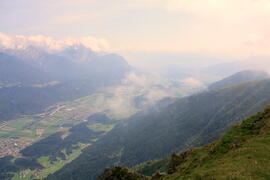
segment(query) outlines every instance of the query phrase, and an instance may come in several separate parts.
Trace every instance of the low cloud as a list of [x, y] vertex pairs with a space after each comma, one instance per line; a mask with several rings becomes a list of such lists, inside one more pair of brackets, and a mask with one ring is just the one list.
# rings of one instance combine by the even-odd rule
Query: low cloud
[[179, 81], [183, 83], [186, 85], [193, 87], [200, 87], [204, 86], [204, 84], [198, 80], [194, 78], [191, 77], [187, 78], [186, 78], [182, 80]]
[[69, 46], [78, 45], [83, 45], [95, 51], [110, 51], [110, 46], [108, 42], [104, 39], [98, 39], [90, 36], [77, 38], [73, 38], [71, 37], [57, 40], [51, 37], [49, 37], [41, 35], [28, 36], [16, 35], [9, 35], [2, 33], [0, 33], [0, 48], [11, 49], [24, 49], [30, 46], [33, 46], [41, 48], [48, 51], [60, 50], [65, 48]]
[[[177, 80], [173, 80], [165, 79], [159, 76], [151, 74], [140, 74], [132, 72], [127, 75], [123, 81], [121, 85], [112, 87], [105, 90], [113, 95], [107, 103], [110, 110], [113, 114], [127, 114], [135, 110], [134, 108], [138, 106], [140, 109], [144, 109], [155, 104], [158, 101], [166, 97], [181, 97], [186, 96], [199, 91], [205, 89], [205, 85], [198, 80], [191, 77], [183, 79]], [[137, 102], [134, 100], [139, 97], [140, 100]]]
[[125, 84], [135, 85], [140, 86], [146, 86], [149, 82], [148, 83], [149, 79], [147, 79], [147, 77], [143, 75], [139, 75], [133, 72], [131, 73], [130, 73], [125, 77], [127, 78], [123, 79], [122, 83]]

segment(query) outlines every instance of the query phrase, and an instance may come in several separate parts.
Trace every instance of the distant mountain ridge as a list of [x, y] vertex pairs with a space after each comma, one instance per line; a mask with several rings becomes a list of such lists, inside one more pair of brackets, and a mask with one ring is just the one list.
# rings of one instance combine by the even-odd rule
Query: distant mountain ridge
[[[116, 76], [118, 78], [127, 72], [131, 70], [131, 68], [128, 64], [124, 58], [116, 54], [103, 53], [99, 53], [95, 52], [88, 48], [82, 45], [78, 46], [71, 46], [61, 51], [52, 52], [48, 52], [34, 46], [30, 46], [25, 49], [4, 49], [0, 50], [1, 54], [12, 59], [16, 59], [17, 66], [29, 66], [28, 69], [32, 68], [37, 71], [33, 76], [38, 76], [38, 74], [42, 74], [47, 76], [47, 81], [64, 81], [83, 78], [87, 76], [96, 76], [96, 73], [103, 73], [112, 74], [107, 77]], [[17, 82], [20, 82], [22, 77], [17, 76]], [[9, 69], [5, 69], [5, 71], [12, 71], [12, 67]], [[0, 57], [0, 64], [4, 59]], [[9, 78], [5, 76], [2, 76], [2, 79]], [[30, 81], [27, 79], [22, 79], [25, 81]], [[22, 72], [19, 74], [28, 73], [26, 72]], [[47, 82], [43, 80], [42, 82]]]
[[209, 89], [212, 90], [218, 89], [230, 86], [238, 83], [242, 83], [250, 81], [260, 80], [267, 79], [270, 77], [268, 73], [262, 71], [246, 70], [245, 70], [232, 75], [217, 82], [213, 83], [209, 86]]

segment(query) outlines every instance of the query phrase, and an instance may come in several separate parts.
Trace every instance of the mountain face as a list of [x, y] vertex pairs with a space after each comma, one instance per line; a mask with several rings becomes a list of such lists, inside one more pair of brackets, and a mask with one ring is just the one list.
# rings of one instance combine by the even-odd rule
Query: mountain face
[[265, 72], [257, 71], [245, 70], [247, 71], [242, 71], [235, 74], [217, 82], [211, 84], [209, 87], [210, 90], [218, 89], [222, 88], [239, 83], [242, 83], [250, 81], [261, 80], [269, 78], [269, 75]]
[[45, 82], [50, 80], [49, 79], [45, 73], [34, 67], [30, 66], [26, 63], [20, 59], [16, 57], [8, 55], [4, 53], [0, 53], [0, 86], [3, 85], [7, 84], [8, 85], [14, 83], [32, 84]]
[[82, 178], [95, 179], [102, 171], [106, 167], [110, 167], [116, 164], [130, 167], [146, 161], [167, 156], [172, 153], [182, 151], [191, 147], [203, 145], [215, 140], [225, 132], [230, 126], [240, 122], [244, 118], [263, 109], [266, 105], [270, 104], [270, 80], [257, 81], [244, 83], [226, 88], [207, 92], [180, 99], [163, 109], [158, 111], [145, 114], [138, 114], [120, 124], [98, 141], [86, 149], [79, 157], [59, 171], [54, 174], [49, 176], [48, 179], [78, 179]]
[[25, 49], [12, 49], [2, 50], [2, 52], [18, 59], [22, 62], [23, 62], [29, 66], [39, 70], [40, 73], [45, 73], [48, 78], [49, 81], [60, 81], [67, 80], [73, 77], [74, 77], [76, 70], [77, 72], [77, 67], [73, 65], [73, 63], [69, 60], [54, 53], [49, 53], [41, 49], [37, 48], [33, 46], [30, 46]]
[[80, 45], [76, 45], [68, 47], [61, 51], [56, 54], [62, 57], [64, 57], [70, 60], [75, 63], [82, 63], [89, 62], [96, 58], [97, 58], [98, 55], [90, 49], [85, 47], [86, 46]]
[[[245, 120], [239, 125], [232, 127], [226, 134], [216, 141], [203, 147], [193, 148], [180, 154], [172, 154], [170, 160], [160, 160], [153, 163], [149, 162], [139, 170], [157, 172], [151, 177], [145, 177], [141, 175], [141, 179], [161, 180], [208, 179], [269, 179], [270, 175], [270, 157], [269, 153], [270, 143], [270, 106], [263, 111]], [[111, 179], [119, 180], [126, 174], [116, 174], [121, 168], [138, 178], [139, 174], [122, 167], [115, 168], [108, 169], [97, 179], [104, 179], [108, 180]], [[165, 172], [160, 167], [165, 167]], [[161, 171], [165, 173], [158, 173]]]

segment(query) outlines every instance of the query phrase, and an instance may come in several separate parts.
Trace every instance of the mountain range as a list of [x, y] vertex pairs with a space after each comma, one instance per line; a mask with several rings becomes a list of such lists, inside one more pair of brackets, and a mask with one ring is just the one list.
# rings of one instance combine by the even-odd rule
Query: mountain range
[[45, 108], [55, 103], [70, 100], [91, 94], [100, 88], [115, 85], [121, 83], [122, 80], [132, 68], [128, 64], [121, 56], [114, 54], [98, 54], [83, 46], [74, 46], [60, 52], [56, 52], [50, 53], [34, 47], [29, 47], [23, 50], [11, 49], [7, 49], [1, 50], [0, 57], [0, 121], [13, 119], [22, 115], [40, 112]]
[[[116, 54], [104, 53], [99, 53], [95, 52], [88, 48], [82, 45], [74, 45], [62, 50], [49, 52], [42, 49], [34, 46], [30, 46], [24, 49], [0, 49], [2, 56], [0, 60], [3, 65], [2, 73], [6, 71], [6, 73], [13, 70], [14, 72], [14, 68], [22, 70], [20, 72], [22, 76], [21, 78], [18, 74], [13, 74], [13, 80], [4, 79], [10, 77], [2, 75], [2, 81], [13, 83], [22, 83], [30, 81], [33, 83], [47, 82], [48, 80], [53, 81], [65, 81], [77, 79], [94, 76], [98, 77], [102, 75], [101, 73], [107, 73], [116, 78], [122, 77], [124, 72], [125, 73], [130, 70], [130, 67], [124, 59], [120, 56]], [[7, 64], [7, 61], [13, 65], [9, 67], [4, 68], [4, 64]], [[24, 74], [29, 74], [30, 72], [33, 78], [29, 78], [29, 76], [24, 78]], [[38, 79], [42, 74], [47, 79]]]

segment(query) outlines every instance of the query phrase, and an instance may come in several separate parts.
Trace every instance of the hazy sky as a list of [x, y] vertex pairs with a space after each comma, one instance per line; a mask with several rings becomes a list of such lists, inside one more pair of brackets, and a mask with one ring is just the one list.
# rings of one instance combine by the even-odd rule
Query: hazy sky
[[68, 37], [80, 37], [89, 36], [107, 41], [113, 51], [144, 51], [187, 52], [211, 54], [217, 54], [238, 57], [258, 55], [266, 55], [270, 54], [270, 0], [0, 0], [0, 32], [7, 34], [34, 35], [40, 34], [58, 39]]

